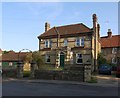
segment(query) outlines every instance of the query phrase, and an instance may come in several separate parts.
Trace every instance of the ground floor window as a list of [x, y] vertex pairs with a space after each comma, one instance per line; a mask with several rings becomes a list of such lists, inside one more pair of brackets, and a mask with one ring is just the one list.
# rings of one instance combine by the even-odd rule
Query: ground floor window
[[117, 58], [115, 56], [113, 59], [112, 57], [112, 62], [113, 64], [117, 64]]
[[82, 54], [77, 53], [76, 56], [76, 63], [78, 64], [82, 64], [83, 63]]
[[48, 55], [46, 55], [46, 63], [50, 63], [50, 56]]
[[9, 62], [9, 66], [12, 66], [14, 64], [11, 62]]

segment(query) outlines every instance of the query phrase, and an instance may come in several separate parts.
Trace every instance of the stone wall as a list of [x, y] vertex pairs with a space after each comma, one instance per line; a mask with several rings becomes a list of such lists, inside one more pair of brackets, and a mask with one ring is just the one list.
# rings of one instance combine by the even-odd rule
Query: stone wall
[[82, 66], [73, 66], [68, 70], [58, 70], [60, 71], [56, 70], [35, 70], [35, 78], [37, 79], [41, 79], [56, 80], [62, 80], [77, 81], [86, 82], [91, 80], [91, 65], [86, 65]]

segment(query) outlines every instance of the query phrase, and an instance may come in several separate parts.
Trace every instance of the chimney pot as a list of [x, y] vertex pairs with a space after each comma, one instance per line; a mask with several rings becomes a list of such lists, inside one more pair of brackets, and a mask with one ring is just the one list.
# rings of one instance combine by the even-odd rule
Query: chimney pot
[[112, 37], [112, 33], [111, 29], [108, 29], [108, 36], [109, 38]]
[[47, 21], [45, 24], [45, 32], [49, 30], [50, 29], [50, 25]]

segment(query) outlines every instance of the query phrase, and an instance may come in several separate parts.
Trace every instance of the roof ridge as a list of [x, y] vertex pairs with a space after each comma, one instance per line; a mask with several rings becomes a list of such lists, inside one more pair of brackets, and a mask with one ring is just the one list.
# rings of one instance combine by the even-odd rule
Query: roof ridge
[[79, 25], [83, 23], [77, 23], [75, 24], [69, 24], [58, 26], [53, 26], [58, 28], [59, 27], [63, 27], [75, 25]]

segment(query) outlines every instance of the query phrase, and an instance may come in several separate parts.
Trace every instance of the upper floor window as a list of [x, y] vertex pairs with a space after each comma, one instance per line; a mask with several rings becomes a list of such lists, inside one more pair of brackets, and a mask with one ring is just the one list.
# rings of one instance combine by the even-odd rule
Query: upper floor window
[[78, 64], [82, 64], [83, 63], [82, 54], [78, 54], [80, 53], [76, 54], [76, 63]]
[[84, 38], [77, 38], [76, 41], [76, 46], [84, 46]]
[[64, 41], [64, 46], [68, 46], [68, 40], [66, 38]]
[[84, 46], [84, 38], [82, 38], [81, 41], [81, 46]]
[[52, 40], [45, 40], [45, 48], [51, 48], [52, 46]]
[[117, 48], [113, 48], [112, 51], [112, 53], [117, 53]]
[[50, 48], [52, 48], [52, 40], [50, 40]]

